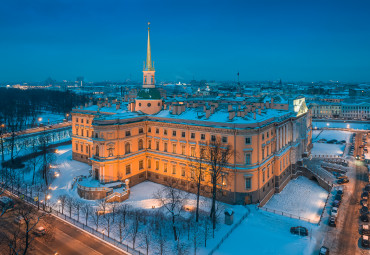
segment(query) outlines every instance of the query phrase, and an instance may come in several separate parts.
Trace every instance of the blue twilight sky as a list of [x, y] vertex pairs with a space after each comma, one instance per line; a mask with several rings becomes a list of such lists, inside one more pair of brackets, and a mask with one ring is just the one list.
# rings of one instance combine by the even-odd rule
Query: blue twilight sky
[[301, 81], [335, 80], [344, 81], [370, 81], [370, 1], [342, 0], [327, 1], [277, 0], [214, 1], [190, 0], [185, 1], [135, 0], [42, 0], [0, 0], [0, 81], [39, 81], [47, 78], [72, 80], [79, 76], [84, 76], [87, 81], [100, 81], [105, 80], [120, 81], [130, 78], [141, 81], [143, 62], [146, 56], [147, 22], [151, 21], [152, 58], [155, 63], [157, 80], [167, 80], [180, 81], [193, 79], [222, 80], [234, 80], [239, 70], [241, 80], [275, 80], [279, 79]]

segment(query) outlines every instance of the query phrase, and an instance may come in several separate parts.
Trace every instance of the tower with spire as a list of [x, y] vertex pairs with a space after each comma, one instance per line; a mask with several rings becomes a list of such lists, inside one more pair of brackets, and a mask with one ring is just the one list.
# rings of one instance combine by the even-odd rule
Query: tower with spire
[[144, 63], [143, 78], [143, 87], [138, 93], [134, 105], [130, 110], [140, 112], [147, 114], [155, 114], [162, 110], [163, 103], [160, 92], [155, 86], [155, 72], [154, 65], [151, 59], [150, 33], [150, 22], [148, 22], [148, 33], [147, 52], [147, 56], [146, 63]]
[[146, 62], [144, 63], [143, 78], [143, 88], [155, 88], [155, 74], [154, 63], [152, 63], [151, 56], [150, 34], [150, 22], [148, 22], [148, 34], [147, 49], [147, 53]]

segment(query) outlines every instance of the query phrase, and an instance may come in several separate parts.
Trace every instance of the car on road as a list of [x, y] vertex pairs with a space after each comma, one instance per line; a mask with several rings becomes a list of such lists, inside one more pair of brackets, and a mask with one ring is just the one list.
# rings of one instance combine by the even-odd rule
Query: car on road
[[359, 160], [360, 158], [360, 156], [358, 155], [356, 155], [356, 160]]
[[332, 227], [336, 227], [336, 217], [332, 216], [330, 216], [329, 220], [328, 225]]
[[337, 200], [341, 201], [342, 200], [342, 196], [337, 194], [334, 199]]
[[340, 190], [337, 190], [336, 194], [339, 195], [343, 196], [344, 192], [343, 189], [338, 189]]
[[339, 174], [341, 175], [337, 175], [337, 179], [347, 179], [349, 178], [345, 175]]
[[342, 202], [338, 200], [334, 200], [333, 204], [333, 208], [334, 207], [340, 208], [339, 207], [341, 203]]
[[291, 227], [290, 230], [291, 233], [294, 234], [302, 236], [308, 236], [308, 232], [307, 228], [300, 226], [296, 226], [298, 227]]
[[364, 187], [364, 191], [370, 192], [370, 184], [368, 184]]
[[24, 224], [25, 222], [24, 218], [22, 217], [24, 216], [18, 216], [13, 220], [18, 224]]
[[369, 238], [369, 236], [363, 235], [362, 236], [362, 241], [361, 243], [363, 247], [368, 248], [370, 247]]
[[361, 196], [362, 199], [366, 199], [367, 201], [368, 197], [368, 192], [366, 191], [362, 193]]
[[34, 232], [35, 235], [38, 236], [42, 236], [46, 234], [46, 231], [44, 227], [40, 226], [41, 227], [37, 227]]
[[323, 246], [320, 248], [319, 255], [329, 255], [329, 248], [328, 248], [324, 246]]
[[13, 209], [14, 207], [14, 201], [10, 198], [6, 196], [2, 196], [1, 198], [0, 196], [0, 213], [1, 215], [8, 211]]
[[360, 220], [363, 222], [369, 222], [369, 220], [368, 215], [363, 214], [360, 216]]
[[364, 225], [362, 225], [361, 228], [361, 234], [364, 235], [370, 235], [370, 225], [368, 224]]
[[364, 206], [368, 207], [367, 204], [368, 206], [368, 202], [367, 199], [361, 199], [360, 201], [360, 205], [363, 206]]
[[331, 210], [331, 216], [337, 217], [338, 213], [338, 208], [337, 207], [333, 207]]
[[344, 184], [349, 182], [349, 180], [347, 179], [339, 179], [338, 181], [337, 179], [337, 184]]

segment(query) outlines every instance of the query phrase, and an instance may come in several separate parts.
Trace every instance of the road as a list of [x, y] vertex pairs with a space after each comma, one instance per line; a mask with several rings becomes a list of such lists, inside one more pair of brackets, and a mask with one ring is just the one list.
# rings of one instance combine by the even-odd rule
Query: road
[[[333, 228], [326, 226], [326, 233], [324, 245], [330, 248], [330, 253], [347, 255], [360, 254], [369, 254], [369, 251], [359, 247], [359, 241], [360, 237], [359, 230], [359, 225], [362, 224], [359, 219], [359, 211], [361, 207], [359, 203], [362, 190], [367, 182], [367, 170], [363, 162], [359, 160], [355, 160], [350, 164], [352, 165], [351, 169], [347, 174], [351, 182], [345, 185], [345, 191], [339, 211], [337, 221], [337, 227]], [[354, 156], [361, 155], [359, 145], [362, 145], [362, 132], [357, 132], [355, 144]], [[332, 201], [332, 199], [328, 201]]]
[[[66, 122], [62, 122], [57, 124], [50, 125], [47, 125], [40, 127], [31, 128], [17, 132], [17, 136], [28, 134], [30, 134], [42, 132], [44, 131], [44, 128], [47, 132], [49, 130], [58, 129], [70, 126], [72, 125], [72, 122], [70, 121]], [[8, 133], [4, 134], [3, 138], [6, 138], [11, 136], [11, 133]]]
[[[87, 233], [79, 229], [68, 223], [67, 223], [52, 215], [48, 215], [47, 217], [52, 217], [53, 232], [55, 239], [51, 242], [37, 236], [33, 242], [33, 249], [27, 254], [50, 255], [57, 253], [61, 255], [83, 255], [90, 254], [94, 255], [103, 254], [116, 255], [129, 254], [119, 250]], [[0, 222], [3, 221], [1, 226], [4, 226], [4, 220], [8, 226], [0, 231], [6, 231], [16, 226], [14, 219], [16, 216], [16, 210], [4, 214], [0, 220]], [[0, 249], [0, 254], [9, 254], [6, 252], [3, 253]], [[40, 221], [39, 225], [42, 226], [44, 222]], [[16, 203], [21, 203], [18, 199]]]

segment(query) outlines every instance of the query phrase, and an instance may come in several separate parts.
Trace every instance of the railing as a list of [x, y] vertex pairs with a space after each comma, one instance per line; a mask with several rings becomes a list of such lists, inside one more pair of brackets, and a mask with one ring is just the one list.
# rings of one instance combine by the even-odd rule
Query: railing
[[221, 240], [217, 245], [217, 246], [212, 249], [208, 255], [212, 255], [222, 244], [231, 234], [244, 220], [250, 213], [250, 209], [247, 207], [246, 207], [248, 211], [244, 214], [240, 220], [236, 223], [234, 225]]
[[78, 189], [86, 191], [104, 191], [109, 192], [113, 191], [113, 188], [101, 187], [87, 187], [83, 186], [78, 183], [77, 184]]
[[38, 201], [37, 202], [31, 197], [18, 191], [15, 193], [10, 190], [8, 186], [3, 187], [5, 192], [11, 196], [14, 196], [36, 207], [40, 210], [42, 210], [70, 223], [76, 227], [80, 228], [93, 235], [98, 238], [102, 239], [106, 242], [122, 250], [127, 252], [128, 254], [137, 255], [144, 255], [138, 250], [134, 249], [114, 238], [108, 236], [94, 229], [89, 226], [82, 223], [56, 210], [42, 202]]
[[320, 220], [314, 220], [299, 216], [289, 213], [277, 210], [271, 209], [264, 207], [258, 207], [258, 209], [264, 210], [264, 211], [273, 213], [279, 215], [285, 216], [291, 218], [302, 220], [311, 223], [318, 224]]

